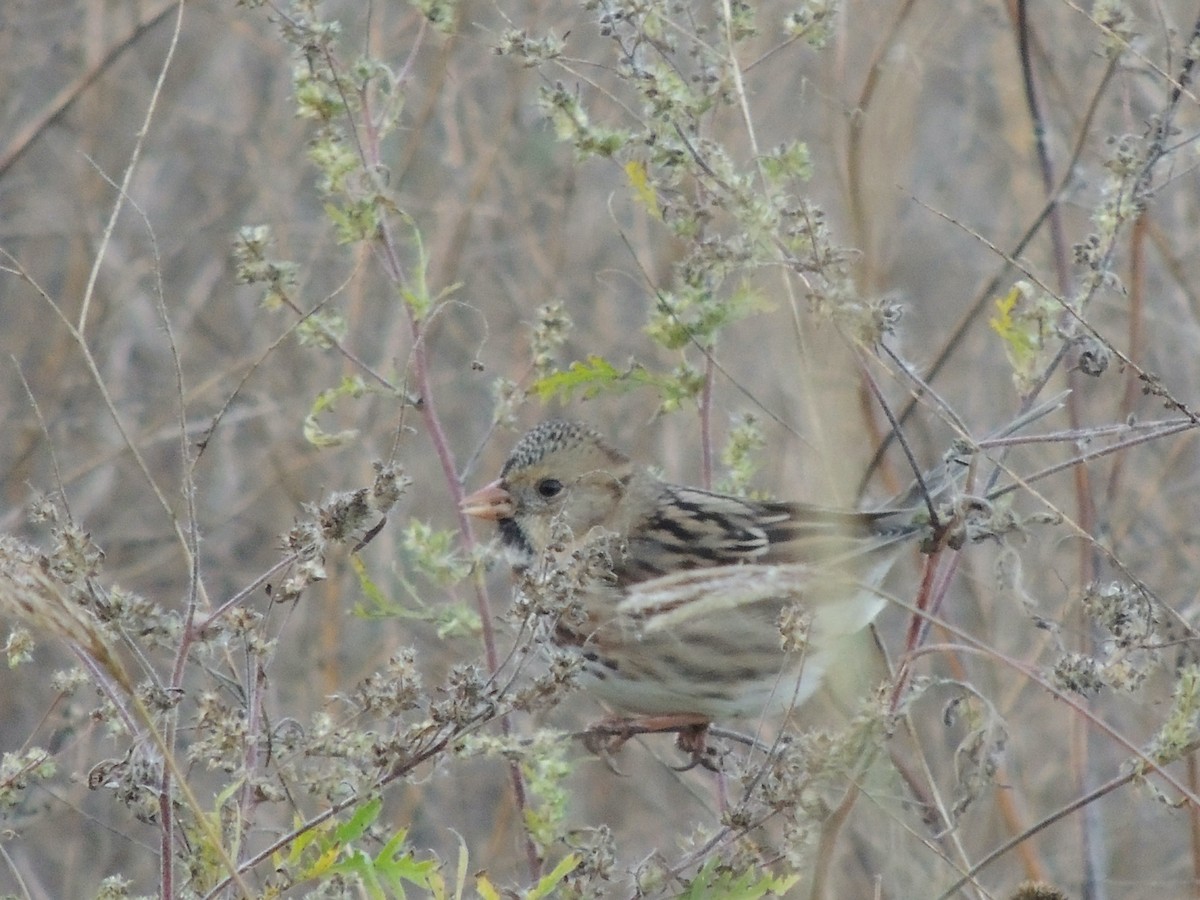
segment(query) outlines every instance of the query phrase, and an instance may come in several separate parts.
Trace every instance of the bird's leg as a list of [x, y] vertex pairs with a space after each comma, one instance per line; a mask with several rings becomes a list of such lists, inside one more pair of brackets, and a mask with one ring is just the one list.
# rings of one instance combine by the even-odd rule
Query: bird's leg
[[613, 753], [617, 752], [630, 738], [643, 734], [675, 732], [677, 736], [676, 746], [691, 757], [690, 762], [680, 770], [685, 771], [699, 765], [712, 771], [717, 771], [716, 767], [707, 757], [706, 735], [710, 722], [709, 717], [693, 714], [671, 714], [665, 715], [634, 717], [609, 717], [590, 726], [582, 735], [584, 746], [590, 751], [607, 759]]

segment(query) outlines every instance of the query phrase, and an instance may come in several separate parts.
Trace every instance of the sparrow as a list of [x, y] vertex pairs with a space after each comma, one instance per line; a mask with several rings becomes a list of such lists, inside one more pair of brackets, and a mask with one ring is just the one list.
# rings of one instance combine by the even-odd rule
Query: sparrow
[[638, 732], [702, 729], [713, 721], [759, 716], [774, 709], [798, 706], [813, 694], [851, 636], [867, 627], [887, 603], [878, 586], [907, 543], [931, 530], [932, 505], [924, 498], [941, 494], [950, 481], [941, 475], [888, 509], [847, 511], [800, 503], [750, 499], [665, 482], [609, 444], [596, 430], [581, 422], [554, 420], [536, 426], [517, 441], [496, 480], [463, 499], [461, 509], [471, 516], [497, 523], [500, 541], [517, 575], [533, 578], [549, 561], [602, 544], [611, 550], [605, 570], [580, 582], [571, 613], [559, 615], [552, 631], [554, 644], [580, 655], [582, 687], [617, 712], [637, 716]]

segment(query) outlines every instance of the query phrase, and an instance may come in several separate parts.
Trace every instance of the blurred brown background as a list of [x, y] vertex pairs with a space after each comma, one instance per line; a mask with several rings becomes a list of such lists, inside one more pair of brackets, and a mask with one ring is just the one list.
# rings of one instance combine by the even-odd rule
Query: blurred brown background
[[[111, 239], [102, 239], [173, 38], [177, 7], [154, 3], [9, 0], [0, 11], [0, 387], [3, 532], [46, 541], [25, 510], [34, 491], [54, 492], [56, 465], [73, 516], [106, 552], [104, 579], [178, 609], [189, 575], [171, 524], [120, 434], [67, 322], [77, 324], [94, 266], [95, 284], [81, 329], [113, 407], [177, 516], [184, 514], [174, 365], [155, 299], [160, 290], [181, 359], [188, 438], [195, 444], [233, 396], [195, 471], [202, 580], [214, 603], [229, 598], [279, 559], [279, 535], [326, 493], [370, 484], [372, 461], [394, 455], [416, 481], [364, 557], [373, 580], [405, 604], [398, 532], [411, 519], [456, 528], [453, 499], [417, 412], [384, 391], [339, 403], [322, 427], [359, 430], [346, 446], [322, 449], [305, 442], [301, 425], [317, 394], [358, 371], [344, 356], [281, 339], [296, 317], [259, 306], [260, 290], [235, 283], [232, 247], [239, 226], [270, 224], [275, 255], [299, 263], [296, 297], [305, 309], [328, 297], [347, 322], [345, 347], [400, 383], [413, 346], [402, 306], [370, 248], [335, 244], [305, 151], [313, 126], [296, 116], [290, 76], [307, 62], [280, 38], [273, 9], [190, 0]], [[434, 401], [468, 486], [494, 478], [516, 432], [491, 428], [495, 377], [529, 384], [529, 335], [538, 306], [560, 299], [575, 326], [557, 356], [560, 368], [591, 354], [669, 372], [680, 357], [652, 344], [642, 326], [683, 247], [639, 206], [617, 161], [577, 160], [536, 108], [537, 88], [561, 81], [602, 119], [622, 117], [611, 42], [598, 33], [598, 11], [573, 4], [462, 2], [451, 36], [426, 29], [409, 5], [344, 3], [322, 7], [343, 25], [342, 54], [371, 53], [407, 75], [401, 128], [383, 145], [390, 189], [422, 234], [432, 292], [459, 285], [426, 333]], [[845, 2], [826, 49], [781, 43], [786, 4], [756, 4], [759, 35], [740, 52], [758, 146], [803, 139], [813, 155], [808, 194], [825, 209], [836, 241], [854, 248], [853, 277], [863, 297], [892, 296], [905, 310], [893, 346], [923, 372], [993, 277], [1002, 295], [1020, 275], [1003, 260], [1046, 204], [1009, 4], [940, 2]], [[1170, 704], [1171, 672], [1159, 671], [1132, 696], [1105, 689], [1088, 701], [1101, 727], [1072, 712], [1002, 658], [1044, 670], [1091, 639], [1073, 606], [1087, 577], [1111, 582], [1120, 573], [1067, 526], [1042, 527], [1014, 546], [1022, 561], [1024, 599], [995, 585], [993, 544], [968, 548], [945, 614], [997, 652], [964, 657], [965, 672], [927, 656], [918, 671], [968, 678], [1007, 722], [1003, 780], [982, 793], [951, 838], [936, 838], [904, 804], [902, 782], [877, 774], [839, 850], [843, 896], [868, 896], [877, 873], [883, 897], [934, 896], [956, 877], [940, 854], [969, 862], [1121, 771], [1132, 750], [1150, 741]], [[768, 440], [756, 486], [777, 496], [847, 502], [887, 423], [865, 396], [852, 352], [830, 324], [788, 304], [774, 272], [754, 276], [773, 306], [722, 333], [712, 407], [716, 445], [739, 414], [756, 413]], [[90, 767], [128, 745], [87, 724], [87, 692], [57, 704], [48, 678], [71, 657], [47, 640], [30, 663], [7, 672], [0, 698], [0, 751], [52, 745], [61, 773], [9, 811], [0, 892], [37, 897], [92, 896], [101, 878], [122, 872], [141, 893], [155, 891], [157, 831], [84, 783]], [[1031, 4], [1032, 54], [1066, 246], [1085, 240], [1102, 195], [1113, 138], [1141, 134], [1166, 105], [1197, 10], [1185, 2], [1132, 5], [1133, 44], [1108, 76], [1104, 32], [1073, 2]], [[1147, 217], [1123, 230], [1113, 265], [1125, 288], [1100, 290], [1084, 316], [1106, 339], [1191, 405], [1199, 382], [1197, 102], [1184, 93]], [[1161, 601], [1187, 615], [1196, 595], [1196, 444], [1187, 432], [1091, 464], [1086, 505], [1069, 471], [1036, 485], [1049, 503], [1079, 522]], [[1050, 826], [980, 876], [998, 896], [1037, 873], [1076, 897], [1183, 896], [1193, 889], [1194, 809], [1171, 809], [1129, 786]], [[409, 644], [430, 684], [480, 652], [477, 636], [439, 637], [433, 624], [351, 617], [361, 592], [343, 552], [294, 609], [267, 612], [280, 648], [269, 669], [269, 716], [304, 721]], [[694, 828], [718, 819], [711, 775], [673, 773], [666, 739], [627, 747], [620, 779], [575, 747], [569, 818], [612, 827], [617, 854], [614, 896], [633, 893], [627, 874], [654, 848], [674, 860]], [[462, 834], [474, 869], [519, 883], [525, 876], [506, 770], [500, 759], [446, 760], [388, 794], [392, 827], [410, 826], [412, 844], [454, 861]], [[699, 483], [699, 429], [694, 408], [658, 417], [658, 397], [643, 389], [566, 406], [675, 481]], [[989, 304], [976, 314], [933, 385], [978, 438], [1012, 418], [1019, 402]], [[1100, 378], [1074, 380], [1082, 426], [1172, 416], [1115, 361]], [[948, 795], [964, 726], [941, 723], [951, 689], [936, 689], [915, 708], [923, 751]], [[492, 51], [510, 26], [564, 39], [565, 62], [536, 70]], [[905, 428], [923, 465], [933, 462], [954, 434], [926, 404]], [[1060, 293], [1048, 225], [1020, 255], [1022, 265]], [[705, 127], [745, 162], [749, 141], [735, 106], [715, 112]], [[1080, 446], [1023, 449], [1009, 463], [1024, 473], [1079, 452]], [[869, 493], [880, 499], [908, 476], [896, 452]], [[601, 712], [584, 698], [548, 721], [575, 728]], [[898, 650], [908, 614], [896, 608], [880, 622], [885, 645]], [[417, 580], [429, 605], [471, 600], [467, 585], [440, 592]], [[529, 399], [517, 412], [522, 427], [564, 409]], [[909, 384], [873, 368], [892, 404], [903, 405]], [[911, 598], [917, 559], [896, 581]], [[494, 602], [503, 606], [506, 578], [495, 572]], [[1022, 512], [1048, 508], [1022, 493]], [[1069, 427], [1062, 413], [1039, 429]], [[1068, 384], [1060, 372], [1045, 396]]]

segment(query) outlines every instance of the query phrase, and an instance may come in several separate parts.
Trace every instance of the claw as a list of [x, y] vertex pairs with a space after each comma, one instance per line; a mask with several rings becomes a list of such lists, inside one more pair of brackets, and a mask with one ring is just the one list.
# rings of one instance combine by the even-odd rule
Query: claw
[[635, 718], [612, 717], [596, 723], [580, 734], [584, 747], [604, 760], [607, 767], [616, 774], [625, 775], [612, 762], [612, 755], [618, 752], [630, 738], [643, 734], [676, 732], [677, 736], [676, 746], [691, 759], [681, 767], [671, 767], [678, 771], [688, 771], [698, 766], [713, 772], [720, 772], [719, 768], [712, 758], [716, 754], [705, 744], [709, 722], [707, 718], [694, 715], [665, 715]]
[[607, 723], [602, 722], [592, 726], [579, 734], [584, 747], [590, 752], [600, 758], [608, 769], [616, 775], [624, 777], [625, 773], [617, 767], [612, 755], [620, 750], [631, 735], [614, 729]]
[[711, 772], [718, 773], [721, 769], [710, 757], [714, 756], [715, 752], [707, 746], [707, 740], [708, 722], [684, 726], [679, 728], [675, 745], [683, 752], [690, 756], [690, 761], [681, 767], [673, 767], [676, 771], [685, 772], [699, 766]]
[[628, 777], [617, 765], [611, 753], [604, 749], [594, 751], [596, 756], [600, 759], [607, 769], [615, 775], [619, 777]]

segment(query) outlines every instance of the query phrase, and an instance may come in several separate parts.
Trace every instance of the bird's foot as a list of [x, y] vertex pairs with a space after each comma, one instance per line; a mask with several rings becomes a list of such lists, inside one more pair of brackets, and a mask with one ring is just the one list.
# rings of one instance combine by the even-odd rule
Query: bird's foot
[[712, 758], [715, 754], [707, 745], [706, 737], [710, 721], [707, 717], [693, 714], [663, 715], [635, 717], [610, 717], [594, 724], [582, 733], [583, 744], [591, 752], [601, 756], [614, 772], [621, 774], [612, 762], [611, 756], [620, 750], [629, 739], [642, 734], [665, 733], [677, 733], [676, 746], [691, 758], [688, 763], [677, 770], [684, 771], [700, 766], [714, 772], [719, 770]]

